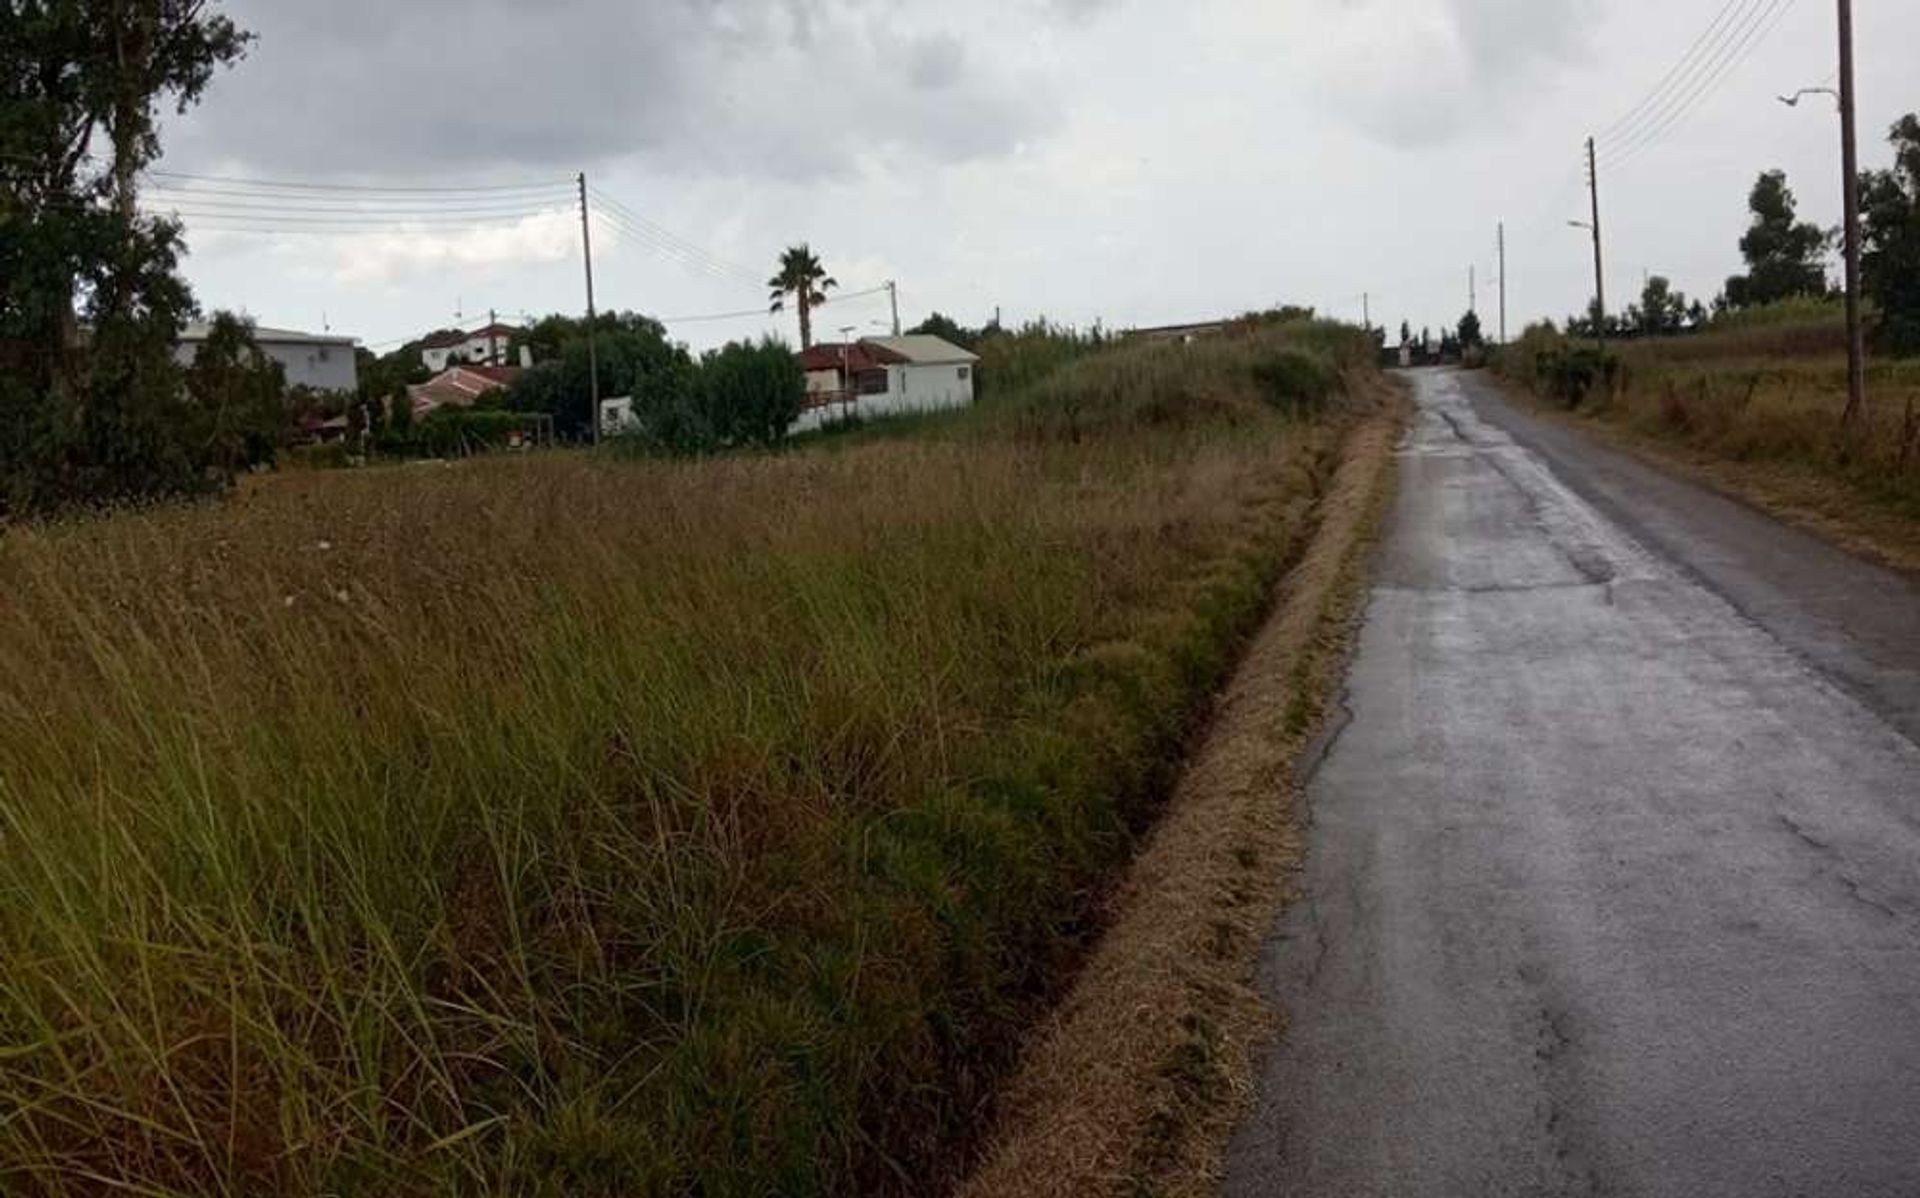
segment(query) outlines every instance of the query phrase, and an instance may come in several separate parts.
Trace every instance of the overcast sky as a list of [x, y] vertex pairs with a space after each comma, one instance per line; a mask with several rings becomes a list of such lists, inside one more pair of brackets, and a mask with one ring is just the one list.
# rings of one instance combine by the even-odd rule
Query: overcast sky
[[[266, 325], [333, 330], [378, 345], [451, 324], [583, 308], [577, 222], [561, 191], [577, 170], [634, 217], [705, 251], [699, 267], [640, 238], [627, 217], [595, 221], [600, 306], [674, 317], [755, 308], [781, 247], [806, 239], [849, 292], [897, 278], [908, 323], [936, 309], [975, 325], [993, 314], [1119, 327], [1200, 319], [1293, 302], [1357, 320], [1367, 291], [1376, 323], [1438, 326], [1459, 318], [1477, 265], [1482, 313], [1496, 324], [1495, 225], [1508, 222], [1510, 323], [1577, 310], [1591, 292], [1590, 247], [1567, 219], [1585, 216], [1581, 140], [1630, 115], [1725, 10], [1724, 0], [641, 0], [225, 0], [225, 10], [260, 37], [246, 60], [217, 79], [204, 105], [168, 126], [166, 171], [378, 187], [549, 186], [391, 204], [436, 210], [430, 228], [332, 235], [327, 205], [289, 199], [273, 235], [233, 232], [247, 222], [189, 219], [189, 272], [203, 305], [243, 310]], [[1719, 28], [1778, 10], [1777, 22], [1686, 120], [1628, 160], [1602, 159], [1611, 295], [1624, 305], [1648, 270], [1708, 299], [1736, 267], [1746, 192], [1760, 169], [1786, 168], [1808, 219], [1838, 223], [1837, 123], [1826, 101], [1788, 110], [1773, 95], [1831, 81], [1836, 58], [1829, 0], [1738, 0]], [[1862, 0], [1858, 7], [1863, 160], [1884, 164], [1886, 126], [1920, 104], [1920, 3]], [[795, 338], [790, 316], [676, 324], [673, 332], [697, 347], [773, 329]], [[829, 306], [819, 327], [876, 332], [887, 302], [880, 295]], [[1614, 136], [1625, 150], [1691, 93], [1681, 92]], [[555, 207], [506, 225], [500, 212]]]

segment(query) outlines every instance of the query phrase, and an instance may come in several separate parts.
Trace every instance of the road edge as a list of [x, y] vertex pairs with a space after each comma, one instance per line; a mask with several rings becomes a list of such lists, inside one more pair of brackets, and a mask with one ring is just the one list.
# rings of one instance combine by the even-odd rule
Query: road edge
[[1033, 1039], [1006, 1094], [983, 1162], [957, 1190], [961, 1198], [1195, 1197], [1215, 1191], [1231, 1132], [1252, 1108], [1258, 1052], [1279, 1032], [1282, 1020], [1255, 988], [1260, 947], [1296, 892], [1305, 842], [1301, 790], [1326, 741], [1366, 590], [1367, 566], [1395, 488], [1394, 456], [1408, 408], [1397, 383], [1393, 399], [1349, 433], [1312, 542], [1226, 688], [1207, 733], [1189, 760], [1160, 823], [1120, 885], [1113, 922], [1066, 998]]
[[1488, 369], [1483, 375], [1500, 394], [1533, 414], [1589, 436], [1603, 445], [1670, 475], [1699, 485], [1717, 494], [1819, 538], [1845, 552], [1897, 572], [1920, 577], [1920, 529], [1899, 517], [1847, 496], [1846, 484], [1785, 466], [1721, 458], [1545, 402], [1521, 382]]

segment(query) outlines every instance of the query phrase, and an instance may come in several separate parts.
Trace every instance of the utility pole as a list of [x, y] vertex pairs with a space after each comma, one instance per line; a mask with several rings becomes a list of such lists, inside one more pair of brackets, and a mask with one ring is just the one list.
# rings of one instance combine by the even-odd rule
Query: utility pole
[[1363, 327], [1364, 331], [1371, 332], [1370, 306], [1370, 293], [1363, 292]]
[[488, 337], [488, 366], [498, 366], [500, 355], [497, 333], [497, 310], [490, 307], [489, 312]]
[[1848, 400], [1843, 417], [1843, 433], [1851, 453], [1864, 433], [1867, 419], [1867, 400], [1865, 386], [1865, 350], [1860, 301], [1861, 277], [1861, 240], [1857, 148], [1856, 97], [1852, 5], [1851, 0], [1838, 0], [1840, 88], [1844, 181], [1846, 304], [1848, 327]]
[[890, 280], [885, 284], [890, 297], [892, 317], [892, 336], [897, 337], [901, 336], [901, 325], [899, 313], [897, 282]]
[[601, 413], [599, 380], [597, 371], [596, 316], [594, 293], [587, 182], [584, 172], [578, 174], [579, 203], [583, 238], [587, 315], [587, 340], [589, 360], [591, 408], [589, 421], [591, 429], [591, 444], [597, 447], [600, 440]]
[[1507, 341], [1507, 277], [1506, 246], [1503, 221], [1498, 225], [1499, 293], [1499, 328], [1500, 344], [1505, 345]]
[[1607, 311], [1605, 302], [1603, 240], [1600, 210], [1596, 142], [1591, 136], [1587, 142], [1592, 220], [1591, 224], [1594, 252], [1596, 297], [1595, 331], [1600, 350], [1605, 351]]
[[1477, 312], [1477, 267], [1469, 266], [1469, 301], [1468, 312]]

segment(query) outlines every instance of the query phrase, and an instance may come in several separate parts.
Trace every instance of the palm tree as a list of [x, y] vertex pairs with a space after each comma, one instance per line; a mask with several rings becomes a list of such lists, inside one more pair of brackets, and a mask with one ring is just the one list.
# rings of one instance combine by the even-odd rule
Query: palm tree
[[837, 287], [837, 281], [827, 276], [825, 270], [808, 245], [802, 244], [785, 251], [781, 257], [779, 272], [769, 280], [772, 301], [770, 312], [777, 313], [784, 311], [787, 295], [794, 296], [799, 318], [802, 350], [812, 347], [812, 309], [827, 302], [826, 290]]

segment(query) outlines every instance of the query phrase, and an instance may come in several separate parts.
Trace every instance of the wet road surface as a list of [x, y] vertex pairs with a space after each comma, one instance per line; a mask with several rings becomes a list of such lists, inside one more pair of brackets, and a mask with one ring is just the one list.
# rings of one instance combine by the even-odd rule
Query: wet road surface
[[1471, 374], [1417, 373], [1419, 416], [1402, 452], [1401, 492], [1380, 558], [1345, 702], [1350, 715], [1313, 782], [1305, 892], [1275, 932], [1262, 972], [1290, 1027], [1264, 1066], [1258, 1108], [1232, 1146], [1226, 1195], [1510, 1195], [1920, 1196], [1920, 586], [1513, 407]]

